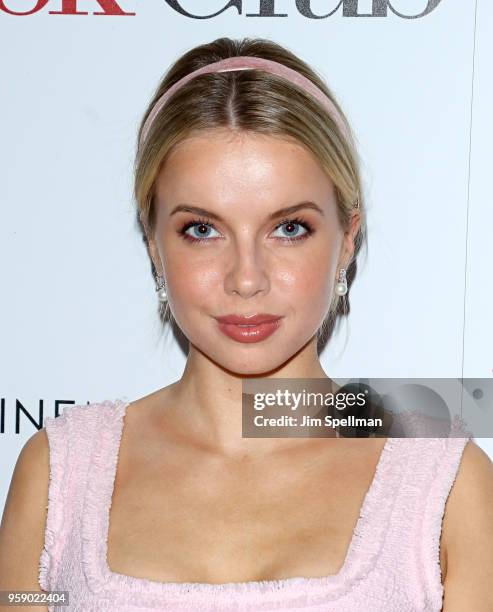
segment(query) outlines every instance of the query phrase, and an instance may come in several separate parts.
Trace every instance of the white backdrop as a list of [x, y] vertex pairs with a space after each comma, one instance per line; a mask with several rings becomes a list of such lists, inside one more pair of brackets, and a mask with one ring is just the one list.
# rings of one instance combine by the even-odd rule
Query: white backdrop
[[[369, 256], [362, 260], [351, 294], [351, 319], [321, 355], [325, 370], [332, 377], [491, 377], [493, 373], [491, 310], [493, 279], [490, 269], [493, 216], [491, 188], [493, 4], [488, 0], [393, 0], [384, 17], [385, 0], [345, 0], [333, 15], [319, 19], [305, 17], [309, 9], [317, 16], [336, 10], [339, 0], [231, 1], [228, 9], [214, 17], [199, 19], [180, 14], [179, 8], [201, 17], [219, 12], [228, 0], [0, 0], [1, 154], [0, 261], [1, 295], [0, 339], [0, 511], [20, 448], [44, 417], [54, 415], [56, 400], [77, 404], [118, 398], [137, 399], [179, 378], [186, 358], [171, 334], [161, 339], [154, 286], [145, 249], [135, 225], [132, 197], [132, 167], [138, 123], [154, 89], [171, 62], [189, 48], [221, 36], [271, 38], [293, 50], [321, 72], [345, 109], [359, 142], [369, 214]], [[475, 439], [493, 458], [493, 439]], [[260, 6], [288, 16], [257, 16]], [[418, 15], [428, 7], [428, 14], [410, 19], [395, 14]], [[87, 14], [69, 14], [71, 6]]]

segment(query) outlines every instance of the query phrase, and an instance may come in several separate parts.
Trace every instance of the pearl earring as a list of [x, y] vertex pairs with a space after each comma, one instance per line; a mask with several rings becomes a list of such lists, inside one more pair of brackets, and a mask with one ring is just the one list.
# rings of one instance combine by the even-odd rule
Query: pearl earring
[[163, 303], [167, 301], [167, 295], [165, 285], [164, 277], [160, 275], [156, 275], [156, 290], [158, 294], [158, 298], [161, 303]]
[[339, 272], [339, 279], [336, 285], [335, 290], [337, 295], [341, 297], [345, 295], [346, 294], [348, 290], [346, 276], [346, 270], [342, 267]]

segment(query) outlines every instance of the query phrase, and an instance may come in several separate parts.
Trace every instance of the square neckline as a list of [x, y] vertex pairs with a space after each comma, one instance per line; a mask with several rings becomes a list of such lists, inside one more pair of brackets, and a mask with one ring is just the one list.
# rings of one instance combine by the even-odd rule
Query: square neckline
[[388, 436], [380, 452], [373, 478], [365, 494], [342, 567], [337, 573], [319, 577], [298, 576], [280, 579], [219, 583], [179, 582], [165, 582], [123, 574], [110, 569], [107, 560], [110, 511], [115, 484], [121, 440], [125, 423], [126, 411], [131, 402], [124, 396], [114, 401], [107, 400], [97, 404], [102, 420], [99, 432], [95, 435], [82, 516], [82, 557], [85, 574], [89, 585], [94, 591], [110, 591], [144, 593], [155, 595], [171, 595], [180, 599], [191, 600], [210, 595], [229, 602], [236, 596], [243, 600], [269, 596], [274, 599], [297, 598], [303, 596], [301, 587], [310, 589], [310, 594], [317, 593], [336, 598], [348, 591], [356, 581], [368, 575], [375, 566], [374, 562], [384, 543], [388, 518], [394, 503], [380, 504], [385, 490], [400, 478], [393, 458], [397, 439]]

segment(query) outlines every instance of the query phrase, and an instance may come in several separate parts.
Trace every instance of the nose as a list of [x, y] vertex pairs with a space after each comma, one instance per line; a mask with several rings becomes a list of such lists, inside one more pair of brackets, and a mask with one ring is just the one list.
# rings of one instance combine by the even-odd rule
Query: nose
[[248, 299], [262, 292], [267, 293], [270, 287], [269, 278], [265, 263], [265, 257], [260, 248], [254, 241], [246, 240], [240, 244], [236, 244], [232, 253], [224, 283], [226, 293], [231, 294], [236, 294], [243, 298]]

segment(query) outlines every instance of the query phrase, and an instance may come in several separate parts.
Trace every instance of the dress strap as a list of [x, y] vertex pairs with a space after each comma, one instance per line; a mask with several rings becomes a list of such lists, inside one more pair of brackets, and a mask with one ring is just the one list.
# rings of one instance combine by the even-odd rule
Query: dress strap
[[87, 478], [82, 507], [81, 530], [82, 541], [81, 554], [83, 570], [90, 588], [94, 592], [99, 592], [107, 586], [110, 573], [106, 560], [109, 519], [113, 491], [123, 427], [123, 419], [128, 403], [125, 398], [119, 400], [102, 402], [99, 407], [100, 424], [98, 428], [98, 438], [97, 443], [93, 444], [90, 456], [90, 471]]
[[66, 407], [63, 413], [57, 417], [45, 417], [44, 426], [48, 437], [50, 474], [49, 481], [47, 514], [44, 538], [44, 544], [39, 561], [39, 585], [44, 590], [54, 590], [64, 570], [64, 565], [61, 561], [65, 554], [69, 542], [76, 542], [80, 536], [78, 513], [85, 495], [91, 464], [91, 456], [94, 448], [98, 447], [100, 438], [105, 428], [103, 407], [111, 403], [107, 401], [102, 403], [83, 404]]
[[401, 439], [407, 450], [407, 459], [403, 482], [399, 490], [395, 492], [396, 500], [395, 507], [388, 525], [387, 537], [389, 546], [385, 552], [386, 562], [386, 572], [396, 581], [394, 588], [400, 588], [420, 610], [441, 610], [444, 591], [442, 582], [440, 560], [440, 539], [446, 502], [458, 473], [463, 452], [471, 436], [459, 419], [453, 419], [449, 428], [448, 437], [410, 437]]
[[440, 556], [440, 542], [446, 503], [456, 479], [465, 447], [471, 438], [469, 436], [438, 439], [438, 451], [430, 465], [430, 469], [428, 474], [430, 486], [424, 491], [425, 495], [422, 510], [422, 536], [421, 545], [424, 562], [423, 567], [423, 577], [426, 592], [430, 593], [432, 599], [438, 607], [442, 605], [444, 590], [441, 573]]
[[66, 467], [69, 463], [68, 459], [70, 444], [69, 439], [71, 431], [71, 422], [70, 413], [74, 407], [69, 407], [58, 417], [46, 417], [44, 425], [49, 443], [49, 466], [50, 470], [49, 481], [47, 515], [44, 539], [44, 545], [39, 562], [39, 584], [43, 590], [51, 590], [56, 578], [64, 535], [64, 513], [63, 494], [66, 489], [67, 473]]

